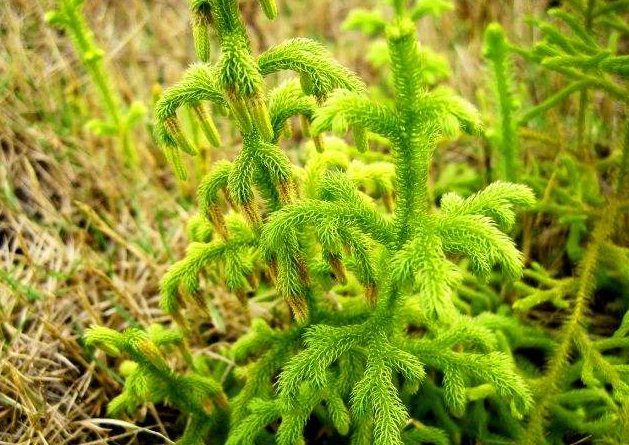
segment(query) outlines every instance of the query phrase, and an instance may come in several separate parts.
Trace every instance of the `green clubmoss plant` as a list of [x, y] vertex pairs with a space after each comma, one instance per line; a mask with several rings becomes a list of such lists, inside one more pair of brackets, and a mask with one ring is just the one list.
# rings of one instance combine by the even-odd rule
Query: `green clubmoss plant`
[[483, 54], [490, 64], [494, 93], [497, 104], [498, 116], [496, 128], [490, 130], [489, 138], [494, 148], [494, 153], [498, 158], [497, 178], [508, 181], [516, 181], [519, 177], [519, 165], [521, 158], [518, 146], [517, 125], [513, 115], [518, 109], [518, 102], [515, 95], [512, 77], [513, 76], [510, 58], [510, 49], [503, 30], [496, 22], [486, 27]]
[[[142, 401], [167, 401], [188, 419], [177, 445], [202, 444], [207, 440], [234, 445], [261, 443], [304, 444], [308, 439], [305, 426], [315, 418], [328, 435], [360, 445], [389, 445], [514, 439], [519, 432], [518, 421], [533, 403], [528, 387], [494, 327], [503, 319], [480, 319], [462, 313], [457, 290], [463, 274], [456, 261], [467, 258], [476, 277], [488, 276], [497, 265], [506, 281], [522, 274], [522, 256], [505, 232], [515, 223], [515, 206], [531, 206], [535, 199], [529, 187], [499, 181], [468, 197], [446, 193], [436, 209], [428, 190], [431, 162], [439, 140], [454, 129], [478, 135], [482, 132], [476, 108], [453, 92], [439, 87], [432, 89], [426, 84], [411, 9], [405, 1], [393, 1], [393, 18], [384, 25], [395, 94], [390, 106], [371, 100], [359, 78], [333, 59], [321, 44], [302, 38], [288, 40], [254, 56], [236, 0], [193, 1], [194, 26], [211, 26], [221, 52], [216, 63], [195, 63], [160, 99], [155, 113], [157, 136], [178, 177], [186, 178], [180, 152], [195, 154], [196, 150], [181, 131], [177, 116], [178, 107], [208, 103], [228, 109], [241, 137], [241, 149], [232, 161], [217, 161], [198, 187], [199, 214], [189, 228], [194, 238], [184, 258], [174, 264], [161, 280], [161, 306], [180, 326], [165, 342], [161, 336], [134, 329], [119, 333], [94, 326], [86, 340], [112, 354], [124, 353], [136, 363], [126, 366], [125, 392], [110, 404], [111, 412], [131, 411]], [[223, 353], [239, 366], [217, 385], [216, 376], [226, 368], [190, 348], [197, 324], [186, 308], [193, 305], [210, 312], [204, 283], [219, 281], [247, 308], [251, 300], [271, 299], [280, 304], [264, 319], [253, 319], [250, 330]], [[283, 148], [292, 116], [301, 116], [302, 130], [314, 139], [303, 166], [292, 163]], [[175, 370], [161, 351], [170, 343], [178, 345], [186, 371]], [[299, 76], [267, 91], [265, 77], [282, 70], [295, 71]], [[196, 47], [204, 59], [209, 47], [206, 29], [195, 30]], [[342, 134], [353, 131], [354, 148], [322, 134], [330, 130]], [[371, 150], [370, 135], [389, 140], [391, 153]], [[268, 18], [277, 16], [273, 0], [259, 0]]]
[[167, 402], [188, 416], [188, 421], [184, 432], [177, 442], [180, 445], [199, 445], [205, 443], [205, 438], [215, 423], [225, 417], [225, 413], [228, 408], [228, 402], [219, 382], [205, 373], [198, 372], [204, 368], [199, 364], [183, 375], [175, 373], [167, 361], [163, 351], [182, 344], [184, 335], [179, 331], [166, 329], [159, 325], [151, 325], [146, 331], [135, 328], [130, 328], [121, 333], [104, 327], [92, 327], [87, 336], [87, 346], [99, 346], [110, 355], [117, 356], [123, 353], [132, 360], [121, 363], [120, 372], [125, 378], [125, 385], [122, 393], [110, 401], [107, 407], [107, 414], [114, 416], [133, 413], [144, 403]]
[[71, 38], [78, 56], [85, 70], [90, 77], [93, 85], [100, 97], [100, 103], [106, 116], [105, 120], [93, 119], [88, 123], [88, 127], [98, 135], [112, 135], [117, 137], [121, 157], [125, 164], [133, 168], [137, 168], [139, 160], [137, 150], [133, 141], [132, 131], [146, 111], [144, 106], [139, 102], [134, 102], [126, 110], [116, 89], [112, 86], [111, 75], [105, 65], [103, 60], [105, 53], [96, 43], [94, 36], [85, 19], [83, 12], [84, 0], [56, 0], [57, 9], [46, 13], [47, 22], [66, 31]]

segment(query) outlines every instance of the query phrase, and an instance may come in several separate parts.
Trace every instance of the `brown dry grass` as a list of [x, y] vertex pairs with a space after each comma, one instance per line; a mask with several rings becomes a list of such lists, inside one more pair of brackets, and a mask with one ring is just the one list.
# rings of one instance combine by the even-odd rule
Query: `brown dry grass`
[[[146, 127], [135, 135], [144, 152], [146, 179], [131, 181], [123, 176], [110, 141], [92, 136], [81, 128], [98, 105], [66, 39], [43, 23], [43, 15], [52, 2], [15, 1], [1, 3], [3, 56], [0, 67], [3, 78], [0, 136], [0, 182], [2, 190], [0, 209], [0, 311], [2, 359], [0, 363], [0, 443], [39, 444], [126, 443], [136, 432], [118, 427], [116, 437], [89, 419], [103, 415], [102, 406], [120, 384], [100, 356], [93, 362], [81, 344], [81, 333], [91, 322], [122, 328], [134, 321], [146, 323], [162, 318], [156, 303], [158, 278], [184, 244], [183, 229], [187, 211], [180, 196], [151, 146]], [[125, 2], [125, 8], [115, 2], [89, 2], [88, 13], [106, 49], [123, 96], [148, 100], [151, 86], [160, 77], [171, 80], [188, 61], [189, 50], [176, 45], [178, 35], [186, 34], [187, 20], [170, 0], [148, 8], [146, 2]], [[150, 29], [157, 29], [150, 38], [160, 53], [139, 51]]]
[[[143, 173], [132, 177], [122, 171], [111, 140], [90, 135], [82, 126], [99, 111], [98, 103], [65, 35], [44, 25], [43, 14], [52, 7], [53, 0], [11, 0], [0, 3], [0, 444], [74, 444], [137, 443], [138, 428], [122, 424], [103, 424], [93, 419], [104, 415], [103, 406], [121, 384], [103, 356], [92, 357], [81, 344], [81, 334], [92, 322], [120, 329], [137, 322], [144, 324], [165, 320], [157, 306], [158, 280], [172, 261], [180, 257], [185, 244], [184, 223], [194, 207], [190, 202], [195, 181], [182, 187], [177, 185], [151, 140], [148, 120], [134, 135], [143, 157]], [[177, 0], [147, 2], [138, 0], [120, 1], [87, 1], [87, 15], [107, 55], [106, 61], [125, 100], [139, 100], [151, 105], [152, 85], [173, 83], [193, 58], [186, 8]], [[257, 9], [245, 6], [255, 41], [262, 48], [287, 36], [315, 34], [333, 42], [346, 61], [367, 75], [363, 58], [366, 43], [354, 34], [339, 39], [339, 22], [354, 4], [368, 2], [320, 0], [316, 2], [284, 2], [293, 8], [283, 27], [258, 19]], [[430, 24], [421, 29], [426, 41], [438, 49], [449, 51], [459, 86], [472, 97], [478, 84], [479, 42], [477, 29], [457, 29], [455, 24], [465, 17], [483, 22], [502, 13], [500, 7], [478, 7], [467, 1], [460, 7], [459, 18], [446, 19], [441, 30]], [[167, 428], [149, 406], [145, 427], [167, 436]], [[440, 37], [444, 34], [462, 37], [463, 44], [451, 44]], [[235, 317], [230, 327], [236, 333], [238, 321]]]

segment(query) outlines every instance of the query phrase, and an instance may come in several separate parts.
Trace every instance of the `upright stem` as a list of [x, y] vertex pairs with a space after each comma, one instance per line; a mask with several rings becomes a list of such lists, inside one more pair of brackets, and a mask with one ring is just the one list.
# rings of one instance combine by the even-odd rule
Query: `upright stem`
[[138, 163], [136, 149], [130, 137], [128, 129], [122, 113], [122, 101], [117, 92], [111, 85], [108, 74], [103, 63], [103, 53], [94, 40], [93, 35], [80, 8], [70, 2], [64, 1], [60, 4], [67, 19], [66, 23], [78, 51], [81, 60], [86, 70], [89, 74], [100, 97], [108, 119], [117, 129], [118, 144], [123, 156], [125, 163], [132, 167], [136, 167]]
[[409, 238], [413, 221], [429, 212], [428, 185], [428, 175], [433, 145], [426, 128], [417, 114], [417, 106], [421, 99], [422, 88], [420, 75], [421, 63], [418, 53], [414, 24], [403, 17], [387, 30], [387, 39], [392, 65], [397, 113], [400, 118], [401, 131], [395, 143], [395, 157], [397, 189], [395, 217], [395, 224], [398, 248], [402, 246]]
[[393, 6], [395, 11], [395, 15], [399, 18], [404, 16], [405, 15], [406, 7], [406, 0], [394, 0], [393, 2]]
[[588, 92], [586, 88], [585, 88], [580, 91], [579, 98], [579, 107], [577, 121], [577, 149], [580, 156], [585, 160], [589, 160], [590, 156], [589, 150], [586, 149], [585, 136], [586, 113], [588, 98]]
[[629, 174], [629, 117], [628, 115], [625, 125], [625, 134], [619, 170], [618, 173], [616, 187], [616, 195], [619, 200], [626, 196], [627, 177]]
[[[502, 130], [501, 140], [503, 161], [502, 170], [502, 175], [505, 180], [512, 182], [516, 180], [516, 159], [517, 149], [515, 145], [516, 137], [512, 123], [512, 109], [511, 104], [505, 100], [501, 100], [500, 104], [501, 108], [501, 132]], [[504, 71], [496, 70], [496, 82], [503, 91], [507, 91], [507, 82]]]
[[541, 443], [546, 423], [546, 417], [555, 397], [561, 386], [561, 382], [569, 363], [570, 356], [573, 349], [575, 336], [582, 325], [587, 313], [589, 300], [594, 287], [595, 273], [599, 262], [601, 248], [612, 232], [618, 209], [618, 201], [616, 197], [612, 197], [607, 209], [595, 226], [592, 237], [579, 267], [579, 281], [573, 312], [562, 328], [560, 343], [551, 360], [546, 374], [543, 378], [535, 411], [531, 417], [524, 438], [520, 444], [525, 445], [532, 445]]
[[93, 42], [92, 36], [84, 31], [89, 29], [84, 17], [75, 7], [67, 7], [66, 12], [69, 19], [67, 24], [71, 27], [73, 35], [81, 57], [86, 67], [90, 72], [103, 101], [106, 109], [111, 120], [116, 126], [120, 126], [120, 117], [119, 102], [115, 96], [113, 89], [109, 83], [101, 65], [102, 61], [101, 56], [95, 53], [98, 49], [97, 45]]
[[511, 62], [509, 58], [510, 48], [503, 29], [498, 24], [491, 24], [485, 31], [484, 55], [491, 65], [495, 84], [495, 92], [499, 108], [499, 127], [500, 133], [496, 136], [498, 161], [499, 179], [514, 182], [518, 175], [518, 168], [519, 164], [518, 157], [519, 153], [516, 127], [513, 114], [516, 109], [515, 101], [512, 95], [511, 76]]
[[590, 30], [592, 29], [593, 21], [594, 16], [593, 16], [596, 0], [588, 0], [587, 7], [586, 5], [585, 23], [586, 29]]
[[[585, 139], [586, 128], [586, 119], [588, 100], [588, 96], [589, 96], [587, 88], [583, 88], [580, 92], [579, 99], [579, 105], [577, 127], [577, 148], [579, 153], [585, 161], [591, 160], [591, 152]], [[588, 0], [585, 12], [585, 27], [588, 32], [592, 29], [593, 15], [595, 3], [595, 0]]]
[[[400, 248], [411, 238], [413, 229], [430, 211], [430, 205], [428, 185], [428, 177], [434, 142], [430, 136], [430, 129], [426, 128], [425, 121], [418, 113], [417, 107], [420, 103], [424, 88], [421, 81], [421, 62], [418, 51], [415, 25], [406, 17], [405, 0], [395, 1], [396, 21], [387, 28], [387, 42], [392, 64], [396, 111], [400, 121], [400, 133], [394, 142], [395, 154], [396, 188], [396, 202], [394, 218], [394, 225], [396, 233], [396, 248]], [[399, 299], [399, 290], [396, 283], [390, 282], [383, 287], [384, 295], [373, 315], [389, 329], [394, 325], [396, 309]]]

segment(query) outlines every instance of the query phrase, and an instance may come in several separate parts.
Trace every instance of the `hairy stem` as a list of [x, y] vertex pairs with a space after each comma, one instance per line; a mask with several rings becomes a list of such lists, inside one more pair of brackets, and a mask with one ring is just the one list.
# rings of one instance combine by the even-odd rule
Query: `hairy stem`
[[539, 397], [536, 408], [530, 417], [528, 427], [520, 445], [532, 445], [542, 443], [543, 439], [547, 417], [556, 395], [561, 389], [562, 379], [569, 364], [571, 354], [575, 345], [575, 338], [583, 328], [583, 324], [587, 318], [588, 306], [595, 287], [595, 274], [598, 267], [603, 246], [612, 235], [619, 211], [620, 198], [624, 194], [624, 190], [627, 174], [629, 154], [629, 120], [628, 118], [624, 141], [621, 165], [618, 173], [615, 194], [610, 198], [607, 208], [595, 225], [592, 236], [579, 266], [578, 273], [578, 283], [573, 310], [569, 318], [562, 327], [560, 342], [550, 362], [548, 370], [542, 381], [538, 391]]
[[387, 41], [392, 62], [397, 112], [400, 117], [401, 132], [395, 144], [396, 152], [395, 156], [397, 191], [395, 215], [395, 223], [398, 247], [400, 247], [409, 239], [411, 228], [416, 220], [429, 212], [428, 189], [428, 176], [433, 144], [427, 137], [425, 123], [415, 111], [423, 88], [421, 84], [420, 69], [421, 64], [418, 55], [414, 24], [405, 20], [399, 20], [397, 25], [390, 28], [387, 33]]

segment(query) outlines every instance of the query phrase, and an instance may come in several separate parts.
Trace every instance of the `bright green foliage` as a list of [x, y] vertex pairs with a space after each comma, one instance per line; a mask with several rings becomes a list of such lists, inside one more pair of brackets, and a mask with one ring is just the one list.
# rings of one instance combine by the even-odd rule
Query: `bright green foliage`
[[95, 41], [93, 33], [86, 22], [82, 9], [85, 0], [57, 0], [57, 9], [46, 14], [46, 21], [68, 32], [74, 44], [75, 49], [86, 71], [89, 75], [100, 97], [101, 104], [106, 115], [106, 120], [94, 119], [87, 123], [91, 130], [100, 135], [112, 135], [117, 137], [120, 151], [125, 164], [134, 168], [138, 165], [138, 154], [132, 139], [132, 130], [146, 111], [144, 105], [138, 102], [133, 102], [126, 110], [118, 93], [111, 85], [110, 75], [103, 62], [104, 52]]
[[167, 362], [162, 349], [183, 344], [183, 335], [178, 331], [167, 330], [158, 325], [152, 325], [146, 332], [132, 327], [121, 333], [102, 327], [93, 327], [85, 333], [87, 346], [98, 346], [110, 355], [117, 356], [123, 353], [133, 360], [123, 363], [120, 370], [125, 378], [125, 387], [122, 393], [109, 402], [107, 409], [109, 415], [115, 416], [136, 411], [141, 404], [148, 402], [156, 403], [165, 401], [177, 407], [187, 418], [187, 425], [183, 434], [177, 442], [178, 445], [201, 445], [205, 443], [205, 438], [212, 429], [221, 429], [215, 425], [224, 415], [224, 410], [228, 408], [228, 401], [219, 383], [212, 378], [193, 371], [183, 375], [175, 373]]

